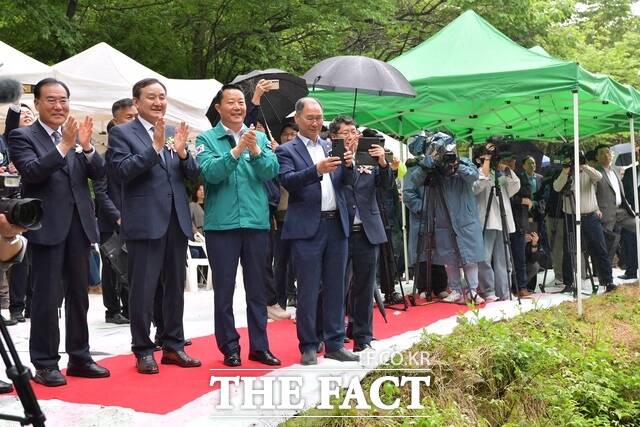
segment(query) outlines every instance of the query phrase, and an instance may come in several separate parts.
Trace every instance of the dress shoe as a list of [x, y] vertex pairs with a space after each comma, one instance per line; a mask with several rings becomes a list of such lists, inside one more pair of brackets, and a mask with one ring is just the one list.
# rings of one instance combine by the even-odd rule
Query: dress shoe
[[136, 362], [136, 368], [139, 373], [144, 374], [157, 374], [159, 371], [158, 366], [153, 356], [154, 355], [144, 355], [146, 356], [137, 357]]
[[266, 365], [273, 366], [277, 366], [281, 365], [281, 361], [272, 354], [268, 349], [264, 351], [251, 351], [248, 356], [249, 360], [259, 362]]
[[105, 378], [110, 376], [110, 371], [92, 361], [87, 363], [76, 363], [68, 362], [66, 374], [70, 376], [89, 378]]
[[361, 344], [363, 345], [356, 344], [354, 345], [353, 350], [354, 353], [363, 351], [368, 349], [372, 349], [372, 346], [368, 343], [366, 344]]
[[316, 354], [315, 352], [311, 350], [306, 350], [308, 351], [303, 352], [301, 359], [301, 365], [307, 366], [310, 365], [316, 365], [317, 363], [317, 359]]
[[618, 277], [623, 280], [628, 280], [637, 279], [637, 278], [635, 274], [626, 274], [626, 273]]
[[343, 348], [339, 348], [341, 349], [331, 352], [325, 353], [325, 358], [336, 360], [342, 362], [348, 362], [359, 361], [359, 356], [352, 353]]
[[17, 312], [15, 313], [10, 313], [10, 319], [21, 323], [26, 321], [26, 320], [22, 312]]
[[6, 319], [3, 317], [2, 316], [2, 320], [5, 326], [12, 326], [17, 324], [18, 322], [17, 320], [13, 319]]
[[128, 319], [120, 313], [116, 313], [116, 314], [109, 316], [108, 314], [105, 318], [106, 323], [111, 323], [120, 325], [125, 324], [130, 324], [129, 319]]
[[61, 373], [58, 368], [45, 368], [43, 369], [37, 369], [34, 377], [33, 378], [34, 382], [50, 387], [62, 386], [66, 384], [66, 379]]
[[291, 314], [284, 310], [280, 305], [276, 303], [276, 304], [267, 307], [267, 317], [275, 321], [280, 320], [291, 319]]
[[177, 351], [171, 351], [163, 350], [163, 354], [161, 360], [161, 364], [170, 364], [185, 368], [196, 367], [202, 366], [200, 360], [195, 359], [191, 357], [181, 350]]
[[605, 287], [605, 293], [611, 292], [616, 290], [618, 287], [619, 286], [612, 284], [614, 283], [609, 283], [604, 285]]
[[224, 365], [231, 367], [236, 367], [241, 366], [241, 362], [240, 353], [238, 352], [234, 352], [226, 355], [225, 356], [223, 361]]
[[575, 291], [575, 289], [573, 285], [565, 285], [565, 287], [559, 292], [562, 293], [574, 293]]
[[527, 289], [520, 289], [518, 292], [518, 296], [521, 298], [526, 298], [531, 296], [533, 294]]
[[287, 306], [296, 307], [297, 305], [297, 298], [296, 296], [292, 296], [288, 298], [287, 302]]
[[12, 384], [5, 382], [0, 380], [0, 394], [3, 394], [12, 392], [14, 389], [12, 385]]
[[319, 354], [323, 352], [325, 347], [324, 348], [324, 343], [322, 342], [320, 343], [319, 343], [317, 348], [316, 353]]
[[192, 345], [192, 340], [190, 339], [186, 339], [185, 342], [184, 346], [188, 346]]

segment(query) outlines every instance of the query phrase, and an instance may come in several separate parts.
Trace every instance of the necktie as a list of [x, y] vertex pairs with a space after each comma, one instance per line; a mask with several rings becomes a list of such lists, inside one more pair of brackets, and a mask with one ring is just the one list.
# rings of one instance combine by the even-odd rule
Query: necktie
[[52, 134], [53, 139], [54, 143], [56, 146], [60, 143], [61, 139], [61, 136], [59, 132], [58, 131], [54, 131]]

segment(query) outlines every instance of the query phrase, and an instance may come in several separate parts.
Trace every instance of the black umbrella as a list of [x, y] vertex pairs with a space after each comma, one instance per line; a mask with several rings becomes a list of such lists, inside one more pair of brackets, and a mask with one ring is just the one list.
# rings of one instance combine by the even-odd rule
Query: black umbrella
[[321, 88], [331, 90], [355, 90], [353, 113], [354, 119], [358, 91], [381, 96], [395, 96], [416, 97], [416, 91], [402, 73], [390, 64], [379, 60], [363, 56], [336, 56], [324, 60], [315, 65], [302, 76], [312, 88]]
[[[295, 102], [299, 99], [308, 95], [308, 90], [305, 80], [299, 77], [282, 70], [276, 69], [268, 69], [266, 70], [256, 70], [246, 74], [236, 76], [231, 83], [241, 86], [248, 103], [253, 96], [257, 84], [261, 79], [272, 80], [279, 80], [279, 89], [269, 91], [263, 94], [260, 105], [262, 114], [265, 122], [270, 132], [274, 138], [278, 138], [284, 119], [294, 110]], [[214, 127], [219, 120], [219, 115], [215, 109], [212, 101], [207, 113], [207, 117]]]

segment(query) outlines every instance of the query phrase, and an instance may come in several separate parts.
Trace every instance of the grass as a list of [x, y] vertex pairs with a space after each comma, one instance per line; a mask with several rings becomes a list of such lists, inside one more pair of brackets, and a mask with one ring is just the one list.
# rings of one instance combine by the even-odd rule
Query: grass
[[[399, 396], [402, 402], [399, 409], [386, 412], [381, 410], [359, 411], [354, 409], [325, 411], [313, 409], [304, 414], [323, 415], [324, 418], [292, 418], [284, 426], [393, 426], [400, 425], [435, 426], [640, 426], [640, 287], [626, 286], [610, 294], [590, 298], [584, 302], [584, 318], [577, 318], [575, 303], [565, 303], [557, 307], [529, 312], [508, 321], [494, 322], [479, 318], [472, 322], [459, 317], [459, 327], [449, 336], [426, 334], [408, 352], [429, 352], [428, 364], [421, 367], [432, 370], [432, 385], [421, 387], [423, 410], [407, 410], [409, 391], [388, 384], [382, 390], [383, 401], [389, 402]], [[357, 418], [357, 415], [402, 415], [403, 418]], [[380, 375], [380, 371], [370, 373], [363, 381], [365, 388]], [[351, 415], [351, 418], [336, 418], [335, 415]]]

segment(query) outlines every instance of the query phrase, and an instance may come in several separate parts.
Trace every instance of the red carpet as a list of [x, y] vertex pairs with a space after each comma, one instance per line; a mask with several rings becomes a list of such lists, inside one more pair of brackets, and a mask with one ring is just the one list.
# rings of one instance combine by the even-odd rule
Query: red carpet
[[[173, 366], [159, 365], [160, 373], [156, 375], [141, 375], [136, 372], [134, 356], [130, 354], [101, 359], [100, 364], [111, 370], [111, 377], [103, 379], [88, 379], [67, 377], [68, 385], [51, 389], [32, 382], [38, 399], [58, 399], [67, 402], [125, 407], [141, 412], [164, 414], [175, 410], [203, 395], [214, 390], [209, 384], [212, 368], [226, 368], [222, 363], [222, 355], [217, 349], [213, 335], [192, 339], [193, 345], [187, 348], [188, 354], [202, 361], [202, 367], [185, 369]], [[379, 339], [384, 339], [424, 327], [438, 320], [452, 316], [467, 310], [464, 306], [440, 303], [425, 306], [412, 307], [406, 312], [394, 315], [392, 310], [387, 310], [388, 323], [386, 324], [376, 308], [374, 317], [374, 334]], [[291, 321], [279, 321], [268, 324], [268, 333], [271, 350], [282, 362], [283, 367], [299, 363], [300, 355], [298, 351], [295, 324]], [[260, 363], [247, 361], [248, 343], [247, 328], [237, 330], [241, 336], [243, 368], [265, 368]], [[234, 371], [232, 375], [248, 375], [257, 376], [256, 372]], [[156, 359], [159, 363], [160, 353], [156, 352]], [[222, 374], [219, 370], [216, 375]]]

